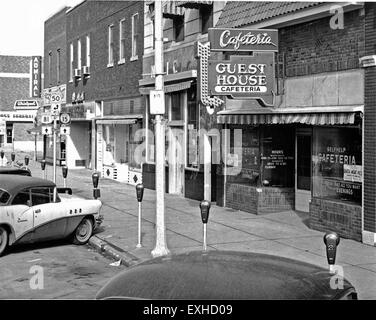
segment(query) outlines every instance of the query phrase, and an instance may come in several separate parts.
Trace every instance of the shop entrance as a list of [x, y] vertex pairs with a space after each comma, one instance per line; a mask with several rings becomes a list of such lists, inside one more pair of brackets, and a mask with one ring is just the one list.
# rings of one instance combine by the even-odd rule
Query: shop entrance
[[184, 193], [184, 132], [182, 127], [179, 126], [175, 127], [170, 127], [169, 132], [168, 160], [168, 166], [169, 170], [168, 174], [169, 178], [169, 193], [174, 194], [183, 195]]
[[311, 182], [312, 170], [311, 166], [312, 142], [312, 129], [298, 129], [296, 133], [296, 139], [295, 170], [295, 210], [306, 212], [309, 212], [309, 203], [311, 199]]

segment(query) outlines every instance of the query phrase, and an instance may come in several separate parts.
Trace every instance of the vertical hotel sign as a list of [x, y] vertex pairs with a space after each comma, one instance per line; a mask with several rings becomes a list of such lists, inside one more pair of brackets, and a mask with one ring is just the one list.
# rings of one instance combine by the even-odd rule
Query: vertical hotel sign
[[[274, 53], [278, 51], [278, 31], [269, 29], [244, 29], [222, 28], [209, 28], [210, 51], [229, 52], [232, 54], [229, 60], [208, 60], [208, 92], [210, 96], [218, 96], [222, 95], [234, 98], [247, 99], [255, 99], [263, 106], [274, 106], [274, 83], [275, 79], [274, 60]], [[236, 52], [250, 52], [250, 55], [237, 55]]]
[[40, 98], [41, 96], [41, 60], [42, 60], [41, 56], [32, 56], [32, 71], [31, 80], [32, 78], [31, 85], [31, 97], [36, 98]]

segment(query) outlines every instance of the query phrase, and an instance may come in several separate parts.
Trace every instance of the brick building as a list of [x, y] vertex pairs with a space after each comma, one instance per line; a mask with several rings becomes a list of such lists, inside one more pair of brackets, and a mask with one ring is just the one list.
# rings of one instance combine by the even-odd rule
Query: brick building
[[35, 65], [37, 72], [35, 82], [36, 87], [34, 92], [33, 83], [33, 56], [6, 56], [2, 55], [0, 58], [0, 148], [7, 150], [11, 149], [17, 150], [30, 151], [41, 150], [41, 142], [39, 138], [27, 131], [32, 128], [37, 111], [41, 104], [40, 94], [41, 84], [40, 78], [42, 73], [41, 57], [36, 57]]
[[[60, 40], [64, 43], [64, 73], [66, 89], [66, 102], [61, 111], [70, 113], [72, 121], [70, 127], [70, 134], [66, 138], [66, 163], [69, 168], [85, 167], [99, 170], [106, 177], [125, 182], [135, 183], [142, 180], [141, 169], [140, 165], [134, 161], [134, 150], [139, 143], [133, 137], [138, 128], [141, 128], [144, 111], [144, 103], [138, 90], [138, 80], [141, 76], [142, 69], [143, 7], [143, 1], [93, 1], [87, 0], [74, 7], [56, 14], [52, 19], [56, 22], [64, 24], [65, 28], [50, 29], [46, 34], [51, 31], [56, 42], [57, 34], [61, 34]], [[50, 44], [46, 51], [57, 51]], [[52, 65], [51, 72], [55, 72], [56, 68]], [[51, 76], [52, 81], [57, 77]]]
[[[240, 130], [242, 141], [241, 152], [235, 153], [233, 141], [230, 149], [232, 154], [236, 154], [238, 171], [232, 175], [224, 175], [222, 205], [258, 214], [291, 209], [310, 213], [310, 228], [336, 231], [342, 236], [374, 245], [375, 223], [374, 147], [374, 128], [371, 124], [374, 114], [370, 107], [374, 101], [374, 93], [370, 85], [374, 79], [373, 68], [362, 64], [363, 57], [374, 54], [374, 4], [299, 2], [227, 2], [216, 28], [278, 29], [278, 51], [275, 55], [275, 79], [274, 88], [275, 98], [273, 106], [266, 107], [253, 100], [226, 99], [223, 110], [218, 112], [217, 122], [230, 131], [230, 142], [235, 135], [236, 130]], [[229, 166], [223, 166], [224, 174]]]

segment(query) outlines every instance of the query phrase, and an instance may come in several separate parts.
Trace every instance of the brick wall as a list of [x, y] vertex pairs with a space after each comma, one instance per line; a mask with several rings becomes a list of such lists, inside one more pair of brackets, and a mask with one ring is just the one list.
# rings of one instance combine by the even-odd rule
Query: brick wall
[[[365, 68], [365, 94], [364, 117], [364, 204], [364, 230], [372, 232], [376, 232], [376, 125], [376, 112], [375, 108], [376, 102], [376, 93], [375, 89], [376, 85], [376, 67]], [[372, 55], [376, 54], [376, 3], [366, 2], [365, 5], [365, 36], [366, 42], [365, 51], [365, 55]]]
[[330, 17], [320, 19], [310, 22], [279, 29], [279, 55], [284, 56], [285, 64], [285, 75], [289, 77], [351, 69], [359, 67], [359, 57], [364, 56], [364, 46], [365, 42], [364, 33], [364, 16], [361, 16], [359, 10], [355, 10], [344, 14], [344, 28], [334, 30], [330, 28]]
[[16, 100], [30, 99], [29, 84], [29, 78], [0, 78], [0, 111], [14, 111], [14, 104]]
[[[139, 96], [138, 81], [141, 77], [142, 67], [143, 37], [143, 1], [89, 1], [77, 7], [68, 13], [67, 18], [67, 52], [69, 52], [69, 46], [72, 42], [74, 46], [74, 68], [77, 68], [77, 40], [81, 38], [82, 58], [82, 65], [85, 65], [86, 47], [86, 35], [90, 34], [90, 43], [91, 47], [90, 56], [90, 78], [69, 83], [67, 87], [67, 102], [71, 102], [72, 93], [85, 92], [85, 100], [105, 100]], [[139, 23], [138, 60], [130, 61], [131, 53], [131, 16], [138, 12], [139, 14]], [[126, 48], [125, 59], [126, 63], [122, 64], [118, 64], [119, 58], [119, 24], [122, 19], [126, 20], [126, 38]], [[107, 67], [108, 61], [108, 25], [114, 24], [114, 63], [113, 67]], [[69, 62], [67, 65], [67, 75], [69, 68]]]
[[342, 203], [340, 202], [330, 201], [316, 198], [312, 198], [310, 205], [310, 220], [309, 222], [310, 228], [317, 230], [326, 232], [331, 231], [337, 232], [341, 237], [348, 238], [358, 241], [362, 241], [361, 218], [362, 214], [361, 206]]

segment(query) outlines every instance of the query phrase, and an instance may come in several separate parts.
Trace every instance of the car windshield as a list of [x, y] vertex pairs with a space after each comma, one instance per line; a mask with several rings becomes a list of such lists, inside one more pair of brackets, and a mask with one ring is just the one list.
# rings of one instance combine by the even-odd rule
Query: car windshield
[[10, 197], [10, 194], [4, 190], [0, 189], [0, 206], [5, 205], [8, 201]]

